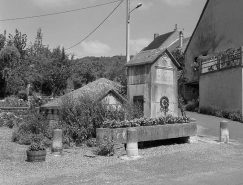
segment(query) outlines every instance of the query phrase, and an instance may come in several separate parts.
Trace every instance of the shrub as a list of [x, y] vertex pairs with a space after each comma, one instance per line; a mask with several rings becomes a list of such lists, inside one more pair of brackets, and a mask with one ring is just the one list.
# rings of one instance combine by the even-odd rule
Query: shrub
[[47, 121], [46, 121], [44, 116], [38, 113], [34, 110], [30, 110], [28, 115], [24, 117], [22, 122], [14, 131], [12, 137], [12, 141], [21, 144], [25, 144], [29, 145], [34, 139], [38, 134], [39, 139], [42, 135], [42, 141], [44, 138], [51, 139], [49, 134], [47, 133], [51, 132], [48, 130], [49, 128]]
[[219, 117], [224, 117], [222, 118], [230, 119], [234, 121], [238, 121], [242, 122], [242, 112], [238, 110], [232, 110], [234, 111], [226, 110], [222, 110], [222, 111], [217, 108], [218, 107], [203, 106], [199, 108], [199, 112], [203, 114], [212, 115]]
[[2, 104], [3, 107], [28, 107], [28, 102], [23, 100], [24, 99], [19, 99], [19, 98], [14, 96], [10, 96], [10, 97], [5, 98], [4, 102]]
[[139, 110], [137, 110], [135, 105], [126, 103], [123, 105], [112, 106], [108, 105], [104, 105], [102, 102], [98, 103], [94, 101], [95, 99], [84, 93], [83, 95], [78, 98], [68, 97], [62, 100], [62, 105], [60, 111], [60, 123], [63, 130], [65, 140], [66, 144], [73, 142], [75, 142], [77, 145], [87, 140], [92, 137], [96, 137], [96, 128], [100, 128], [105, 123], [103, 122], [107, 120], [124, 121], [126, 116], [127, 121], [135, 118], [133, 117], [140, 117], [141, 115]]
[[223, 117], [228, 119], [230, 114], [230, 111], [226, 110], [224, 110], [223, 109], [222, 114]]
[[241, 111], [235, 110], [229, 113], [229, 119], [233, 120], [234, 121], [242, 121], [242, 115]]
[[86, 141], [86, 145], [89, 147], [96, 147], [97, 143], [96, 145], [96, 139], [95, 138], [91, 138]]
[[28, 100], [28, 96], [26, 91], [25, 90], [21, 90], [20, 92], [19, 90], [17, 97], [18, 95], [18, 98], [23, 100], [26, 101]]
[[[64, 137], [66, 138], [66, 142], [71, 143], [69, 142], [74, 142], [77, 144], [79, 144], [91, 137], [93, 132], [95, 132], [94, 127], [94, 125], [98, 125], [100, 120], [100, 115], [96, 114], [98, 110], [94, 110], [94, 105], [92, 101], [88, 98], [84, 98], [80, 97], [78, 101], [74, 101], [71, 97], [62, 100], [62, 106], [60, 110], [60, 121], [61, 127], [63, 130]], [[97, 121], [94, 124], [93, 121]]]
[[10, 128], [13, 128], [14, 126], [18, 126], [21, 121], [22, 123], [22, 119], [21, 116], [16, 116], [14, 113], [10, 112], [1, 112], [0, 115], [0, 126], [6, 126]]
[[95, 151], [94, 149], [94, 153], [97, 155], [104, 156], [113, 156], [115, 153], [114, 146], [113, 142], [108, 142], [99, 146], [98, 147]]
[[215, 112], [215, 116], [219, 117], [223, 117], [222, 111], [218, 110]]
[[50, 101], [50, 98], [48, 98], [42, 97], [42, 96], [35, 93], [29, 98], [29, 106], [33, 108], [35, 107], [39, 107], [45, 104], [49, 101]]
[[195, 109], [199, 107], [199, 100], [197, 99], [195, 100], [189, 101], [185, 108], [187, 111], [195, 111]]

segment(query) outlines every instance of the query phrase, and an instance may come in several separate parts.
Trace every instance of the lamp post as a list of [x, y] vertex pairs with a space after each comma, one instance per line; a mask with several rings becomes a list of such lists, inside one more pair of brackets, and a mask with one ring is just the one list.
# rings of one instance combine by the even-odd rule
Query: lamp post
[[130, 13], [136, 9], [142, 6], [142, 4], [140, 3], [133, 9], [130, 11], [130, 0], [127, 0], [127, 4], [126, 19], [126, 62], [129, 62], [130, 58]]

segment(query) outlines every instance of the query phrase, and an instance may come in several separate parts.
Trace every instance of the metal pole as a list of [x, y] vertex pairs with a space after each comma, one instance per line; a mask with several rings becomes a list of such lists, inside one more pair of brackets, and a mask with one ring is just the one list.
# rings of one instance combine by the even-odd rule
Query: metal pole
[[130, 58], [130, 0], [127, 0], [127, 4], [126, 19], [126, 62], [129, 62]]

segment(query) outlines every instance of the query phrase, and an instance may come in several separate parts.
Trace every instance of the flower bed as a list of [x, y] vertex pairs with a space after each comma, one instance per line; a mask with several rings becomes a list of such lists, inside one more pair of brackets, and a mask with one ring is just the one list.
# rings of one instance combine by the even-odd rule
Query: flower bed
[[183, 137], [187, 137], [195, 135], [197, 131], [197, 126], [195, 120], [184, 117], [176, 117], [166, 116], [168, 117], [152, 118], [144, 118], [136, 119], [129, 121], [124, 121], [120, 122], [114, 121], [108, 121], [104, 122], [103, 128], [96, 129], [96, 138], [98, 145], [107, 142], [107, 141], [117, 143], [126, 143], [127, 139], [127, 127], [136, 127], [138, 134], [138, 142], [158, 140], [177, 138]]
[[123, 128], [130, 127], [147, 126], [152, 126], [159, 125], [172, 124], [179, 123], [177, 124], [185, 123], [189, 123], [190, 121], [188, 117], [174, 117], [170, 115], [169, 115], [165, 117], [151, 118], [144, 118], [146, 117], [130, 120], [121, 121], [113, 120], [105, 120], [101, 126], [103, 128]]

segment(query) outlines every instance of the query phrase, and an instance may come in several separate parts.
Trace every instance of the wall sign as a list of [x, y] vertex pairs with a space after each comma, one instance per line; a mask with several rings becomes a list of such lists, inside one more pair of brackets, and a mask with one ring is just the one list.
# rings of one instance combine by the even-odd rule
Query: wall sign
[[173, 69], [169, 68], [168, 69], [166, 68], [157, 68], [156, 71], [156, 78], [155, 82], [160, 84], [173, 85], [174, 83], [174, 73]]

